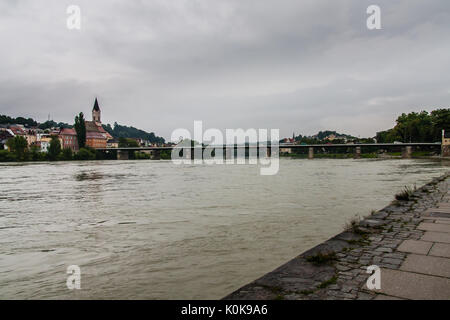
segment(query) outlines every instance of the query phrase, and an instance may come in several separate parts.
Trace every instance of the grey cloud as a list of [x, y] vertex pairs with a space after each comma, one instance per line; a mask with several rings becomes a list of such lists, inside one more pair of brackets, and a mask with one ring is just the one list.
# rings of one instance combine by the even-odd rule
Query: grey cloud
[[55, 120], [72, 122], [74, 114], [80, 111], [89, 112], [95, 96], [99, 96], [104, 122], [133, 125], [169, 137], [173, 129], [180, 127], [192, 128], [192, 120], [203, 120], [208, 127], [227, 128], [280, 128], [282, 136], [290, 136], [292, 132], [310, 134], [325, 129], [334, 129], [356, 135], [371, 136], [377, 131], [390, 127], [398, 113], [436, 107], [447, 107], [450, 96], [449, 56], [450, 50], [450, 3], [446, 0], [429, 0], [376, 1], [382, 10], [382, 30], [370, 31], [366, 28], [366, 8], [374, 1], [359, 0], [329, 1], [317, 0], [297, 1], [293, 0], [223, 1], [199, 0], [173, 1], [78, 1], [82, 11], [82, 31], [70, 31], [65, 28], [66, 7], [73, 3], [51, 0], [40, 2], [23, 0], [0, 3], [0, 37], [6, 50], [0, 50], [0, 113], [31, 116], [44, 121], [50, 112]]

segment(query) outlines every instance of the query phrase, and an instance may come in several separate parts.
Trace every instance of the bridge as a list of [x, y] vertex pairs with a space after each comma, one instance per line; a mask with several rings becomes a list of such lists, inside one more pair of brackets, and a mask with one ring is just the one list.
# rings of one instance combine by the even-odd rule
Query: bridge
[[282, 143], [273, 146], [264, 144], [254, 145], [230, 145], [192, 146], [161, 146], [139, 147], [100, 148], [95, 149], [98, 151], [105, 152], [117, 152], [117, 159], [122, 160], [128, 160], [130, 152], [141, 152], [152, 153], [156, 159], [159, 158], [161, 151], [170, 151], [178, 149], [186, 153], [185, 156], [193, 158], [196, 152], [201, 155], [204, 149], [222, 149], [225, 160], [233, 158], [232, 154], [232, 150], [244, 149], [245, 155], [249, 154], [252, 149], [253, 155], [260, 156], [259, 151], [266, 149], [266, 156], [272, 156], [278, 146], [278, 152], [285, 153], [290, 153], [296, 149], [304, 149], [308, 150], [308, 159], [314, 159], [314, 150], [320, 149], [321, 151], [325, 151], [339, 148], [344, 149], [353, 149], [354, 157], [360, 158], [362, 148], [367, 148], [371, 150], [401, 150], [403, 158], [410, 158], [414, 149], [436, 151], [441, 150], [441, 143], [385, 143], [363, 144], [314, 144], [310, 145], [302, 144], [291, 144]]

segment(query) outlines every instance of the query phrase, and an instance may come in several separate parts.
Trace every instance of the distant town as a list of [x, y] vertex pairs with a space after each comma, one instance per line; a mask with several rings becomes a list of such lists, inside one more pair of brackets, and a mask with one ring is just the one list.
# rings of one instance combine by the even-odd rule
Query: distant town
[[[74, 125], [49, 120], [41, 124], [30, 118], [12, 118], [4, 115], [0, 115], [0, 152], [3, 150], [11, 153], [0, 153], [0, 161], [29, 160], [69, 160], [73, 158], [83, 160], [98, 158], [95, 154], [95, 149], [101, 148], [136, 147], [163, 146], [171, 146], [171, 143], [166, 143], [164, 138], [156, 136], [153, 132], [149, 133], [133, 127], [124, 126], [114, 123], [114, 128], [109, 124], [101, 124], [101, 110], [96, 97], [92, 111], [92, 121], [85, 120], [83, 112], [76, 116]], [[83, 122], [82, 129], [77, 131], [77, 118]]]
[[[81, 160], [108, 159], [108, 152], [98, 153], [97, 149], [114, 149], [130, 147], [134, 148], [145, 147], [170, 147], [175, 144], [171, 142], [166, 143], [165, 139], [136, 128], [120, 125], [116, 121], [113, 126], [101, 122], [101, 108], [96, 97], [92, 110], [92, 120], [86, 120], [82, 111], [76, 116], [74, 125], [49, 120], [40, 124], [33, 119], [20, 117], [14, 118], [4, 115], [0, 115], [0, 161], [19, 161], [68, 160]], [[450, 109], [436, 109], [430, 113], [426, 111], [403, 114], [398, 117], [394, 128], [378, 132], [375, 137], [361, 138], [328, 130], [319, 132], [315, 135], [309, 136], [296, 135], [293, 133], [292, 138], [286, 138], [279, 140], [282, 145], [281, 154], [291, 154], [290, 145], [355, 144], [431, 142], [441, 142], [447, 144], [450, 131]], [[133, 153], [132, 158], [150, 159], [152, 153], [147, 151]], [[162, 154], [163, 158], [170, 158], [170, 154]], [[115, 155], [110, 159], [116, 159]]]

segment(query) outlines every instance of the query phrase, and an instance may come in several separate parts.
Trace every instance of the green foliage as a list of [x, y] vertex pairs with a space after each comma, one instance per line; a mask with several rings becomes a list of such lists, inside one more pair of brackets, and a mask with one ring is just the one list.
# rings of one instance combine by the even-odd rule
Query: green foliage
[[[342, 144], [346, 143], [346, 139], [355, 141], [359, 140], [355, 137], [347, 134], [342, 134], [335, 131], [325, 130], [327, 131], [319, 131], [316, 135], [312, 136], [303, 136], [301, 135], [295, 136], [295, 133], [293, 137], [297, 144], [322, 144], [329, 143], [338, 144]], [[333, 141], [323, 140], [330, 135], [334, 135], [337, 137]], [[371, 143], [369, 138], [368, 140], [361, 143]], [[280, 140], [280, 144], [284, 141]]]
[[147, 140], [151, 143], [161, 144], [165, 143], [165, 139], [161, 137], [156, 136], [153, 132], [149, 133], [131, 126], [131, 127], [119, 125], [116, 121], [114, 124], [114, 128], [112, 128], [110, 124], [104, 125], [103, 124], [103, 128], [115, 138], [138, 138], [142, 139]]
[[140, 160], [151, 159], [151, 155], [147, 153], [135, 151], [134, 155], [134, 159]]
[[30, 147], [30, 160], [35, 161], [44, 161], [48, 160], [48, 154], [46, 153], [41, 152], [39, 147], [38, 147], [34, 145]]
[[60, 122], [58, 123], [52, 120], [49, 120], [45, 122], [40, 124], [39, 124], [38, 128], [43, 130], [53, 128], [71, 128], [74, 127], [66, 123]]
[[325, 281], [318, 285], [318, 288], [321, 289], [328, 287], [328, 286], [336, 283], [337, 281], [337, 276], [333, 276], [333, 277]]
[[413, 112], [406, 114], [404, 113], [397, 118], [395, 127], [391, 129], [377, 133], [376, 138], [379, 143], [391, 143], [395, 141], [408, 142], [436, 142], [441, 141], [442, 129], [450, 130], [450, 108], [445, 109], [437, 109], [429, 113], [426, 110], [419, 113]]
[[0, 150], [0, 162], [12, 162], [17, 161], [16, 155], [14, 153], [10, 152], [7, 150]]
[[401, 201], [409, 201], [415, 190], [409, 187], [405, 186], [403, 190], [395, 195], [395, 199]]
[[86, 145], [86, 127], [85, 122], [84, 115], [81, 111], [78, 116], [75, 117], [75, 122], [74, 127], [76, 131], [77, 135], [78, 145], [80, 149], [84, 148]]
[[131, 138], [119, 138], [119, 147], [123, 148], [126, 147], [139, 147], [139, 145], [137, 141]]
[[71, 148], [64, 148], [61, 155], [61, 159], [64, 160], [68, 161], [73, 159], [73, 153]]
[[169, 150], [161, 150], [160, 153], [160, 159], [163, 160], [171, 160], [171, 151]]
[[4, 115], [0, 115], [0, 124], [18, 124], [23, 125], [29, 127], [33, 126], [37, 126], [37, 122], [31, 118], [25, 119], [27, 118], [21, 117], [14, 118]]
[[15, 154], [15, 156], [18, 161], [22, 161], [27, 160], [27, 151], [28, 145], [27, 141], [24, 137], [20, 136], [15, 136], [15, 137], [8, 140], [6, 144], [11, 152]]
[[96, 153], [87, 148], [80, 148], [80, 150], [75, 154], [74, 159], [79, 160], [95, 160], [96, 158]]
[[48, 156], [50, 161], [56, 161], [61, 152], [61, 145], [60, 141], [57, 136], [52, 136], [48, 150]]

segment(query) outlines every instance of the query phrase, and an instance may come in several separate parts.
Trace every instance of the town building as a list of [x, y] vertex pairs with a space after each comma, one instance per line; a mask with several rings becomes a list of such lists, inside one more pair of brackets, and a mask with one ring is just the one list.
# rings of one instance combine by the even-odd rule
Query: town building
[[119, 140], [114, 138], [112, 139], [107, 140], [107, 148], [118, 148], [119, 146]]
[[75, 152], [79, 150], [77, 136], [75, 129], [69, 128], [61, 128], [59, 132], [58, 136], [60, 140], [62, 149], [66, 149], [67, 148], [72, 150], [72, 152]]
[[4, 149], [8, 149], [6, 144], [9, 139], [14, 137], [14, 136], [10, 131], [6, 130], [0, 130], [0, 150]]
[[36, 131], [32, 129], [27, 129], [26, 132], [25, 138], [26, 138], [28, 146], [34, 145], [37, 141], [37, 138]]
[[42, 152], [48, 152], [48, 147], [49, 149], [51, 139], [52, 139], [51, 135], [47, 134], [42, 134], [40, 137], [39, 144], [36, 145], [40, 145], [41, 151]]
[[107, 141], [114, 138], [103, 128], [101, 121], [101, 111], [96, 97], [92, 111], [92, 121], [85, 121], [86, 129], [86, 146], [93, 148], [107, 148]]

